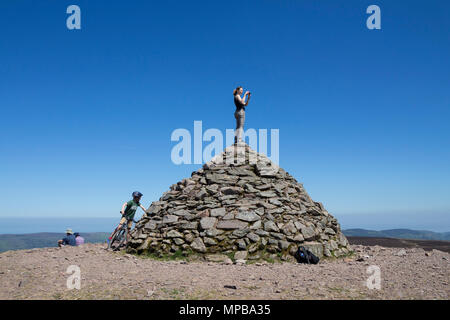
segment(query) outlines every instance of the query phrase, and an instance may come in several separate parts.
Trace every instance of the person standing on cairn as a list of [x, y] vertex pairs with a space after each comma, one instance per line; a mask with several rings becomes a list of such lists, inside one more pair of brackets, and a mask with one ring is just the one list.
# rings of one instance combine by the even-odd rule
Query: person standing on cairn
[[[240, 86], [233, 91], [234, 101], [236, 108], [234, 115], [236, 120], [235, 143], [242, 142], [242, 138], [244, 130], [245, 114], [245, 108], [248, 104], [250, 99], [251, 93], [247, 90], [242, 98], [241, 96], [243, 92], [243, 88]], [[248, 97], [246, 102], [246, 96]]]

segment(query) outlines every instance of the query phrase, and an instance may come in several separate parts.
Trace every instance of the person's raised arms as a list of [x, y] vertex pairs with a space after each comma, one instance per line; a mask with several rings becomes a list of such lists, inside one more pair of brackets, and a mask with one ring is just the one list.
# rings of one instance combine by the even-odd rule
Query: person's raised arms
[[251, 95], [251, 93], [247, 91], [246, 93], [248, 93], [248, 97], [246, 103], [245, 101], [245, 106], [247, 106], [249, 102]]

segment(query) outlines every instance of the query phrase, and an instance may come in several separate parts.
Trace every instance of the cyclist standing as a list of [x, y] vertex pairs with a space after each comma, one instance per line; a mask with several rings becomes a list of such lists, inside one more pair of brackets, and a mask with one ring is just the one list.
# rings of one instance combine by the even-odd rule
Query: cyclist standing
[[140, 207], [146, 213], [146, 209], [140, 204], [140, 200], [143, 195], [143, 194], [138, 191], [136, 191], [132, 193], [132, 197], [133, 199], [129, 201], [124, 203], [120, 212], [122, 215], [122, 217], [119, 223], [119, 224], [110, 236], [109, 239], [111, 241], [113, 234], [125, 223], [127, 223], [127, 229], [128, 229], [126, 242], [129, 243], [128, 242], [130, 238], [130, 231], [137, 208]]

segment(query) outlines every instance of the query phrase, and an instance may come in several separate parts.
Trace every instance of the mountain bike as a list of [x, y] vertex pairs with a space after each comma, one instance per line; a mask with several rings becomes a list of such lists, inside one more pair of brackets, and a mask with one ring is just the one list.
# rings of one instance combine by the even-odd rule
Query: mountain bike
[[113, 251], [117, 251], [126, 246], [128, 233], [129, 231], [127, 227], [129, 222], [131, 220], [135, 223], [137, 222], [133, 219], [129, 219], [127, 218], [126, 222], [122, 224], [120, 228], [116, 229], [111, 238], [111, 239], [108, 244], [108, 249], [112, 249]]

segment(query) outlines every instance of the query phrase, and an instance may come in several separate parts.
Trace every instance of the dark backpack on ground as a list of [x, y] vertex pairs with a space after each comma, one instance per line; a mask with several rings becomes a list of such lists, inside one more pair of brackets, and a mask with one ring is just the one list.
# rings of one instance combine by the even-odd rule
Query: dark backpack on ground
[[296, 259], [298, 263], [315, 264], [317, 264], [318, 263], [320, 259], [316, 256], [313, 253], [302, 246], [300, 246], [296, 252], [294, 256]]

